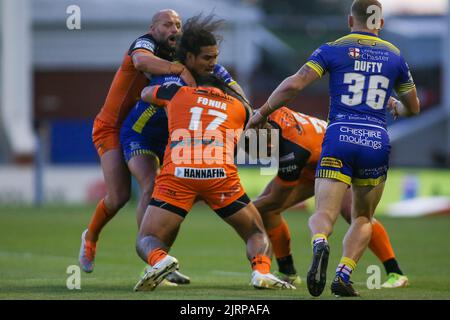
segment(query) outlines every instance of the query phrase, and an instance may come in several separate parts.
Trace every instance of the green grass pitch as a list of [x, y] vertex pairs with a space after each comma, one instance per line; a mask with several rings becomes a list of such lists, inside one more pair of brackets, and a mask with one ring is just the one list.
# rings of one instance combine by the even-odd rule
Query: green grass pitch
[[[190, 276], [192, 283], [186, 286], [157, 288], [154, 292], [134, 293], [132, 289], [144, 265], [135, 253], [134, 244], [136, 232], [134, 213], [134, 204], [130, 203], [105, 229], [99, 242], [95, 271], [91, 274], [81, 274], [81, 290], [70, 290], [66, 289], [67, 267], [76, 264], [80, 241], [80, 235], [89, 219], [94, 206], [56, 206], [39, 208], [0, 208], [0, 299], [227, 299], [311, 299], [304, 283], [294, 291], [275, 291], [255, 290], [248, 285], [250, 278], [250, 268], [245, 256], [245, 247], [233, 230], [204, 205], [196, 205], [182, 226], [179, 236], [171, 253], [179, 259], [182, 272]], [[367, 266], [374, 264], [381, 267], [383, 281], [385, 276], [382, 266], [371, 252], [366, 252], [359, 264], [352, 279], [364, 299], [450, 299], [450, 217], [404, 219], [381, 217], [382, 221], [389, 232], [401, 266], [410, 279], [410, 288], [371, 290], [366, 288]], [[307, 224], [309, 212], [287, 211], [285, 216], [291, 228], [294, 258], [299, 272], [304, 280], [311, 257], [310, 239]], [[341, 242], [347, 226], [340, 218], [330, 240], [331, 250], [328, 280], [330, 280], [341, 255]], [[330, 294], [329, 284], [320, 299], [336, 299]]]

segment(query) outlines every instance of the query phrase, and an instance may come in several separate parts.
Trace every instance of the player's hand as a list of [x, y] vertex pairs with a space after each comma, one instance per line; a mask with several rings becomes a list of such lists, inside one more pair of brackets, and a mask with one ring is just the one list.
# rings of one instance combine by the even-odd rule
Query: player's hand
[[267, 122], [267, 117], [266, 117], [261, 114], [260, 109], [256, 109], [258, 110], [255, 110], [249, 120], [245, 129], [245, 130], [252, 129], [259, 129], [264, 127]]
[[398, 105], [402, 103], [401, 102], [393, 97], [390, 97], [388, 103], [387, 107], [389, 111], [395, 120], [399, 117]]
[[182, 79], [187, 85], [188, 86], [192, 87], [196, 87], [197, 85], [195, 80], [191, 72], [185, 67], [181, 73], [180, 76]]

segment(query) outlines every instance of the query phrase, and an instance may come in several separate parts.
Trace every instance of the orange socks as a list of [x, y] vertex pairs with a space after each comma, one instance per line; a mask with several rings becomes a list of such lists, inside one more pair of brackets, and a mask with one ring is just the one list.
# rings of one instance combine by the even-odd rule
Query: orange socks
[[157, 263], [163, 259], [167, 256], [167, 252], [161, 249], [162, 248], [158, 248], [153, 250], [149, 253], [149, 254], [147, 258], [147, 262], [150, 266], [154, 266]]
[[388, 235], [384, 227], [378, 220], [373, 223], [373, 230], [371, 239], [369, 245], [369, 247], [372, 251], [378, 258], [382, 263], [390, 259], [395, 258], [395, 255]]
[[290, 242], [291, 238], [289, 229], [286, 222], [283, 218], [280, 225], [267, 231], [269, 237], [272, 244], [273, 250], [276, 258], [282, 258], [291, 255], [291, 251]]
[[271, 259], [268, 257], [264, 255], [258, 255], [252, 259], [251, 262], [252, 268], [254, 271], [258, 271], [263, 274], [266, 274], [270, 272], [271, 263]]
[[102, 229], [110, 219], [111, 217], [104, 203], [104, 199], [102, 199], [98, 204], [95, 211], [94, 215], [92, 217], [88, 227], [89, 234], [95, 238], [99, 238], [98, 237]]

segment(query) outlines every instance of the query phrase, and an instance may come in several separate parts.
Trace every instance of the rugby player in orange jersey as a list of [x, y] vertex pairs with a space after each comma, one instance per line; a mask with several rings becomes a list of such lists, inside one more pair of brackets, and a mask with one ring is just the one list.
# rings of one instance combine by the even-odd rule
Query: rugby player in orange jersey
[[[280, 130], [279, 139], [279, 149], [280, 153], [279, 168], [277, 175], [266, 187], [262, 194], [253, 202], [263, 218], [264, 225], [272, 244], [273, 251], [277, 261], [279, 270], [273, 274], [281, 279], [297, 285], [301, 282], [294, 265], [290, 243], [291, 238], [288, 226], [281, 213], [289, 208], [314, 196], [314, 179], [316, 167], [322, 151], [322, 144], [327, 125], [325, 121], [282, 107], [269, 116], [268, 121], [270, 127]], [[388, 288], [404, 287], [408, 285], [408, 279], [400, 269], [388, 235], [382, 224], [373, 218], [373, 231], [369, 247], [384, 265], [388, 279], [381, 287]], [[351, 223], [351, 206], [352, 198], [350, 190], [348, 190], [342, 207], [341, 214], [347, 222]]]
[[199, 79], [199, 88], [183, 87], [175, 84], [145, 88], [142, 95], [143, 100], [153, 104], [165, 107], [168, 115], [169, 137], [162, 169], [156, 180], [152, 199], [141, 224], [136, 244], [137, 252], [142, 259], [150, 265], [135, 287], [135, 291], [153, 291], [167, 275], [178, 268], [178, 260], [167, 254], [175, 240], [180, 226], [198, 196], [223, 219], [230, 224], [246, 243], [247, 255], [253, 269], [251, 284], [256, 288], [295, 289], [293, 285], [281, 280], [270, 274], [270, 244], [260, 216], [241, 185], [234, 159], [235, 148], [249, 115], [249, 109], [244, 106], [243, 99], [218, 78], [212, 76], [205, 80]]
[[[146, 209], [153, 193], [154, 181], [159, 169], [159, 164], [163, 163], [164, 153], [169, 137], [167, 116], [165, 110], [154, 106], [140, 99], [127, 116], [122, 125], [120, 133], [120, 141], [124, 156], [131, 174], [136, 178], [140, 188], [140, 197], [137, 209], [138, 225], [140, 225]], [[200, 14], [185, 21], [177, 47], [177, 59], [195, 76], [205, 76], [214, 74], [239, 93], [243, 94], [242, 88], [233, 79], [226, 69], [217, 63], [219, 52], [218, 36], [214, 33], [223, 25], [223, 20], [217, 20], [213, 14], [204, 17]], [[169, 83], [176, 83], [182, 86], [187, 84], [177, 75], [168, 74], [152, 76], [149, 86], [162, 85]], [[180, 278], [186, 279], [185, 284], [189, 283], [189, 279], [177, 271], [168, 276], [166, 280], [181, 284]], [[173, 281], [175, 277], [179, 280]], [[169, 284], [165, 280], [164, 284]]]
[[194, 85], [195, 81], [190, 73], [182, 64], [171, 62], [176, 46], [176, 39], [179, 35], [181, 30], [181, 19], [175, 11], [167, 9], [158, 12], [153, 16], [149, 32], [135, 40], [124, 57], [121, 65], [116, 73], [102, 109], [95, 119], [92, 137], [99, 156], [106, 184], [107, 194], [98, 204], [87, 229], [83, 232], [79, 258], [80, 265], [85, 272], [93, 272], [96, 246], [101, 230], [129, 199], [131, 190], [131, 180], [130, 173], [124, 160], [119, 141], [119, 133], [122, 122], [139, 98], [142, 90], [147, 84], [148, 80], [145, 74], [179, 74], [187, 84]]

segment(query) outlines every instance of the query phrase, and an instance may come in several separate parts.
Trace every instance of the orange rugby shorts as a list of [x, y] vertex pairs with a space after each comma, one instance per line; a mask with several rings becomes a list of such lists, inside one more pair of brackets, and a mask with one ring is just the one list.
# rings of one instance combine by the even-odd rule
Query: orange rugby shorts
[[[176, 176], [164, 167], [160, 175], [157, 176], [153, 193], [152, 198], [164, 202], [181, 209], [187, 214], [192, 207], [195, 200], [199, 198], [203, 200], [216, 212], [222, 208], [227, 207], [246, 194], [241, 184], [237, 172], [226, 172], [226, 178], [204, 179], [193, 179], [185, 177]], [[192, 170], [212, 170], [216, 169], [216, 173], [221, 168], [189, 168]]]
[[104, 153], [110, 150], [116, 149], [120, 149], [119, 128], [111, 126], [101, 120], [97, 118], [94, 121], [92, 136], [92, 140], [99, 156], [102, 157]]

